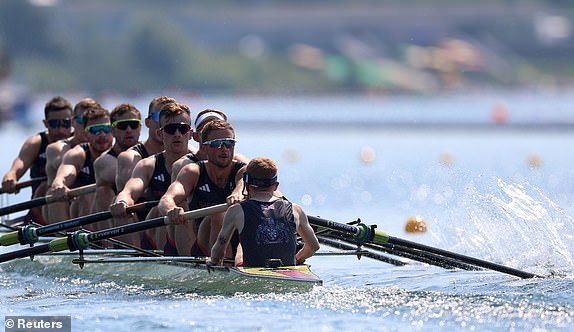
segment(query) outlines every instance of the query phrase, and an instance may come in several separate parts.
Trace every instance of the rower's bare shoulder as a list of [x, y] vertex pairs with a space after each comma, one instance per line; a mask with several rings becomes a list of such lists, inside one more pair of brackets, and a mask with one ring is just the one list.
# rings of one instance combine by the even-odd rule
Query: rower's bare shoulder
[[141, 160], [141, 155], [136, 151], [132, 149], [128, 149], [119, 153], [117, 157], [118, 161], [122, 161], [131, 162], [135, 161], [137, 158], [137, 161]]
[[103, 169], [111, 165], [115, 164], [116, 160], [116, 158], [106, 153], [105, 153], [101, 155], [94, 161], [94, 167], [96, 170], [99, 169]]

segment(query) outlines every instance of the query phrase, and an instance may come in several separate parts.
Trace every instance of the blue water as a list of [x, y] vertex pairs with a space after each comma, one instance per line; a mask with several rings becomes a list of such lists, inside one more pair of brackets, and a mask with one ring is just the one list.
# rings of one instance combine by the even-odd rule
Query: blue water
[[[509, 111], [509, 123], [525, 121], [570, 122], [574, 120], [574, 95], [570, 92], [514, 92], [431, 97], [297, 96], [277, 98], [216, 96], [196, 97], [177, 96], [195, 111], [208, 107], [220, 108], [228, 113], [237, 130], [237, 151], [250, 156], [267, 155], [280, 163], [280, 189], [292, 200], [302, 205], [308, 213], [341, 222], [359, 219], [395, 236], [546, 276], [542, 279], [525, 280], [493, 271], [453, 271], [417, 263], [397, 267], [365, 258], [358, 260], [351, 256], [316, 256], [308, 261], [324, 281], [324, 285], [304, 294], [237, 294], [233, 296], [215, 296], [118, 279], [106, 279], [48, 273], [37, 268], [0, 265], [0, 315], [72, 315], [73, 330], [102, 331], [167, 330], [172, 331], [286, 330], [319, 331], [352, 330], [356, 331], [517, 330], [571, 331], [574, 326], [574, 221], [574, 174], [573, 161], [574, 131], [558, 129], [499, 130], [437, 127], [423, 130], [416, 127], [395, 129], [384, 126], [387, 121], [407, 122], [414, 125], [424, 123], [492, 123], [491, 111], [494, 105], [502, 103]], [[0, 139], [6, 143], [2, 150], [1, 170], [7, 170], [21, 143], [32, 130], [12, 124], [1, 126]], [[406, 219], [415, 215], [425, 217], [429, 230], [423, 234], [404, 233]], [[2, 197], [8, 204], [27, 199], [28, 191], [14, 197]], [[148, 99], [141, 98], [131, 101], [145, 111]], [[103, 101], [110, 109], [117, 99]]]

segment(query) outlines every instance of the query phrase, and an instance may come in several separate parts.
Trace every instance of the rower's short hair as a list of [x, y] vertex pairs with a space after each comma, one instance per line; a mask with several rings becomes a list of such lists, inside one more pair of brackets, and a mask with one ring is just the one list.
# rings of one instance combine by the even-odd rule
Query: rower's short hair
[[92, 98], [83, 98], [74, 106], [73, 113], [75, 115], [83, 115], [84, 112], [88, 109], [94, 107], [102, 107], [101, 104], [94, 99]]
[[66, 99], [60, 96], [56, 96], [52, 98], [45, 104], [44, 110], [44, 114], [46, 119], [48, 118], [48, 114], [52, 112], [55, 112], [64, 110], [68, 110], [72, 113], [72, 106], [70, 102]]
[[189, 121], [188, 119], [188, 124], [191, 125], [191, 112], [188, 106], [184, 104], [175, 102], [170, 102], [172, 103], [167, 103], [162, 106], [160, 112], [160, 126], [163, 126], [168, 120], [173, 118], [179, 115], [184, 114], [188, 115]]
[[148, 109], [148, 114], [147, 116], [148, 118], [152, 116], [152, 113], [154, 113], [156, 109], [161, 110], [162, 107], [166, 104], [171, 103], [175, 103], [176, 101], [174, 98], [166, 96], [159, 96], [154, 98], [150, 101], [150, 103]]
[[141, 120], [141, 114], [139, 110], [132, 104], [127, 103], [123, 103], [118, 105], [110, 112], [110, 120], [112, 123], [118, 120], [119, 117], [127, 113], [132, 113], [136, 114], [137, 118]]
[[201, 143], [208, 139], [210, 133], [216, 130], [224, 129], [228, 129], [230, 130], [235, 134], [234, 128], [233, 128], [231, 124], [226, 121], [220, 120], [215, 120], [208, 122], [203, 128], [200, 133], [200, 139]]
[[108, 110], [107, 110], [101, 106], [95, 106], [87, 109], [86, 109], [82, 115], [82, 119], [84, 128], [87, 127], [89, 122], [92, 122], [99, 119], [106, 118], [110, 119], [110, 114]]
[[[275, 161], [270, 158], [266, 157], [256, 157], [251, 159], [246, 168], [246, 173], [248, 174], [248, 178], [253, 178], [257, 181], [266, 180], [271, 180], [270, 185], [268, 186], [265, 184], [256, 186], [262, 188], [264, 188], [275, 185], [276, 178], [278, 171], [278, 165]], [[264, 184], [267, 181], [263, 181]]]

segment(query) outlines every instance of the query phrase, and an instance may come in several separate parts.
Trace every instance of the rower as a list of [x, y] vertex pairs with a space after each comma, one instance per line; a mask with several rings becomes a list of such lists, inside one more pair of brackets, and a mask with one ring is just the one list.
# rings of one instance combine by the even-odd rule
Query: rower
[[167, 96], [160, 96], [152, 99], [148, 108], [148, 114], [145, 120], [145, 125], [148, 129], [148, 135], [145, 141], [138, 143], [126, 151], [122, 152], [118, 155], [118, 163], [116, 177], [116, 186], [119, 191], [123, 190], [124, 186], [130, 178], [135, 165], [141, 160], [164, 150], [163, 142], [160, 131], [160, 111], [163, 106], [168, 103], [176, 103], [175, 99]]
[[[319, 248], [319, 243], [304, 211], [300, 206], [273, 195], [279, 184], [277, 180], [278, 166], [272, 159], [264, 157], [258, 157], [251, 160], [244, 174], [244, 181], [248, 199], [229, 208], [225, 214], [222, 228], [212, 249], [209, 264], [219, 265], [222, 261], [225, 249], [228, 245], [232, 234], [236, 229], [239, 233], [242, 255], [236, 256], [236, 263], [248, 267], [259, 267], [268, 266], [270, 262], [280, 262], [281, 265], [288, 266], [303, 264], [305, 260], [313, 255]], [[296, 237], [298, 233], [305, 244], [298, 252]]]
[[[173, 167], [172, 172], [172, 179], [175, 179], [180, 170], [187, 164], [207, 159], [207, 146], [201, 144], [201, 132], [206, 124], [214, 120], [228, 121], [227, 115], [222, 111], [214, 109], [206, 109], [200, 112], [199, 112], [195, 119], [194, 123], [195, 129], [192, 134], [192, 139], [200, 145], [196, 153], [187, 155], [176, 162]], [[234, 159], [246, 163], [250, 160], [245, 156], [235, 152]]]
[[[90, 108], [83, 113], [83, 123], [87, 138], [87, 142], [79, 144], [65, 153], [54, 180], [48, 192], [57, 200], [60, 198], [65, 198], [69, 192], [71, 188], [75, 188], [95, 184], [95, 176], [93, 166], [93, 162], [112, 146], [113, 138], [111, 131], [110, 115], [107, 110], [101, 107], [96, 106]], [[50, 218], [49, 222], [53, 223], [58, 221], [89, 214], [94, 196], [92, 193], [74, 199], [68, 207], [68, 201], [60, 201], [52, 203], [48, 206], [48, 210]]]
[[[95, 160], [94, 165], [96, 184], [95, 198], [92, 207], [92, 213], [108, 210], [114, 199], [117, 192], [115, 179], [117, 167], [117, 156], [122, 152], [135, 145], [138, 141], [141, 130], [141, 113], [133, 104], [124, 103], [116, 106], [112, 111], [110, 115], [112, 126], [112, 132], [115, 142], [111, 149], [110, 149]], [[92, 230], [98, 230], [112, 227], [112, 219], [92, 225]]]
[[[194, 122], [195, 126], [195, 129], [192, 134], [193, 139], [200, 145], [196, 153], [190, 153], [175, 162], [172, 169], [172, 179], [175, 180], [180, 170], [188, 164], [207, 159], [208, 146], [202, 144], [201, 133], [206, 124], [215, 120], [220, 120], [227, 121], [228, 117], [224, 112], [216, 109], [206, 109], [198, 113]], [[195, 235], [199, 232], [200, 225], [202, 225], [202, 237], [206, 239], [213, 239], [213, 242], [219, 231], [220, 225], [211, 222], [211, 216], [206, 216], [201, 222], [196, 223]], [[234, 160], [240, 161], [246, 164], [250, 161], [245, 155], [238, 153], [234, 153]], [[196, 254], [205, 254], [205, 252], [196, 252]], [[213, 234], [211, 231], [213, 227]], [[203, 244], [206, 246], [209, 244]]]
[[[191, 124], [191, 112], [186, 105], [175, 102], [163, 104], [159, 116], [161, 126], [159, 132], [165, 150], [142, 160], [137, 163], [130, 178], [123, 189], [117, 196], [114, 204], [109, 207], [114, 217], [114, 224], [118, 226], [134, 221], [126, 212], [126, 208], [133, 205], [141, 198], [148, 200], [158, 200], [164, 194], [171, 182], [171, 169], [174, 162], [189, 152], [188, 143], [190, 138]], [[163, 249], [166, 241], [166, 232], [164, 226], [146, 231], [139, 238], [137, 234], [129, 239], [129, 243], [140, 246], [145, 249], [152, 250]], [[147, 215], [147, 219], [160, 216], [154, 207]]]
[[[227, 121], [215, 120], [207, 123], [201, 132], [202, 144], [207, 147], [207, 160], [191, 163], [182, 168], [177, 177], [160, 201], [158, 206], [162, 214], [167, 216], [173, 225], [183, 223], [184, 206], [190, 198], [189, 210], [225, 203], [229, 205], [239, 202], [243, 199], [242, 189], [243, 185], [242, 175], [246, 164], [233, 158], [235, 143], [235, 132], [232, 126]], [[178, 255], [207, 256], [223, 222], [223, 212], [211, 216], [209, 222], [199, 219], [189, 224], [182, 225], [168, 226], [168, 244], [175, 245], [165, 254]], [[195, 223], [202, 223], [197, 233]], [[202, 232], [204, 225], [210, 232]]]
[[[45, 170], [47, 178], [47, 184], [49, 189], [55, 177], [62, 160], [65, 153], [79, 144], [86, 142], [86, 135], [84, 129], [83, 121], [82, 117], [83, 113], [89, 109], [96, 107], [102, 107], [97, 101], [91, 98], [84, 98], [75, 105], [73, 111], [73, 119], [71, 125], [73, 129], [73, 135], [49, 144], [46, 149], [46, 161]], [[42, 207], [43, 220], [50, 220], [49, 211], [49, 204]]]
[[[7, 193], [13, 193], [17, 192], [17, 184], [20, 179], [29, 168], [30, 172], [30, 178], [38, 178], [46, 176], [46, 149], [49, 144], [58, 140], [68, 138], [71, 134], [71, 129], [72, 105], [63, 97], [58, 96], [52, 98], [45, 104], [44, 111], [44, 118], [43, 123], [46, 130], [32, 136], [28, 137], [22, 146], [18, 155], [13, 162], [11, 168], [4, 176], [2, 182], [2, 192]], [[32, 198], [45, 196], [48, 186], [46, 181], [32, 184]], [[45, 224], [40, 209], [31, 209], [26, 217], [30, 221]]]

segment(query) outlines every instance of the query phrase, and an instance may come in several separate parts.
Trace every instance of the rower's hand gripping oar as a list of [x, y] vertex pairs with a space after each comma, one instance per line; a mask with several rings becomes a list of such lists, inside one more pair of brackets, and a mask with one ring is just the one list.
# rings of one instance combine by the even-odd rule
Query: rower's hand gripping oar
[[[141, 231], [167, 225], [167, 217], [160, 217], [151, 219], [95, 232], [77, 231], [68, 235], [69, 236], [55, 239], [46, 244], [40, 245], [11, 252], [0, 255], [0, 263], [23, 257], [32, 256], [49, 252], [57, 252], [65, 250], [75, 251], [76, 250], [83, 250], [88, 248], [90, 242], [94, 242], [122, 235]], [[221, 204], [200, 209], [189, 211], [184, 214], [185, 220], [190, 220], [221, 212], [227, 211], [227, 204]]]
[[[27, 225], [18, 229], [18, 230], [0, 236], [0, 246], [7, 246], [19, 243], [23, 245], [29, 244], [33, 244], [38, 241], [39, 237], [70, 229], [76, 227], [87, 225], [113, 217], [110, 211], [104, 211], [100, 212], [71, 219], [52, 224], [45, 226], [39, 227], [35, 225]], [[131, 206], [125, 210], [128, 214], [144, 210], [150, 209], [158, 204], [159, 201], [150, 201]]]
[[[51, 195], [47, 195], [47, 196], [35, 198], [28, 201], [0, 208], [0, 216], [9, 214], [25, 210], [35, 207], [44, 205], [60, 200]], [[68, 192], [68, 197], [71, 198], [77, 197], [86, 194], [94, 192], [96, 189], [96, 184], [92, 184], [72, 189]]]
[[429, 252], [458, 260], [470, 264], [484, 268], [524, 278], [540, 277], [540, 276], [494, 263], [463, 255], [436, 248], [390, 236], [384, 232], [376, 229], [376, 226], [368, 226], [360, 223], [356, 226], [338, 223], [336, 222], [311, 216], [307, 216], [311, 224], [335, 230], [352, 235], [357, 243], [357, 244], [370, 243], [381, 245], [387, 243], [394, 244]]
[[[18, 193], [21, 189], [32, 186], [47, 180], [47, 176], [43, 176], [41, 177], [31, 178], [31, 179], [24, 181], [16, 183], [14, 193]], [[4, 191], [4, 190], [0, 188], [0, 194], [9, 193], [11, 193], [7, 191]]]

